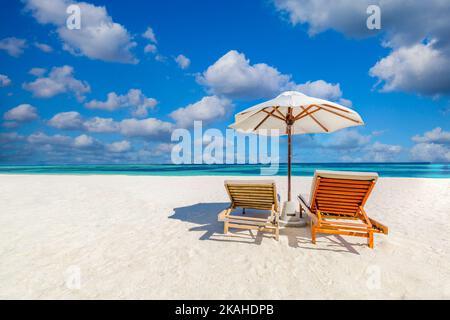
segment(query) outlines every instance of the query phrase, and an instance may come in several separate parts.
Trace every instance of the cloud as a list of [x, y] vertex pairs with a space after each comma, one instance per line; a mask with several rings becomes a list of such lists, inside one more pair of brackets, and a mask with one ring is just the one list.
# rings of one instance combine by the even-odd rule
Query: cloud
[[326, 142], [324, 146], [327, 148], [344, 149], [349, 150], [347, 149], [352, 149], [359, 148], [363, 147], [369, 143], [371, 139], [371, 135], [364, 135], [360, 134], [357, 130], [343, 130], [333, 134], [333, 135], [328, 142]]
[[181, 69], [185, 69], [188, 68], [191, 62], [190, 59], [185, 56], [181, 54], [175, 58], [175, 60], [176, 62]]
[[161, 138], [170, 134], [174, 124], [154, 118], [138, 119], [132, 118], [124, 119], [120, 121], [116, 121], [111, 118], [107, 118], [95, 117], [86, 119], [79, 113], [75, 111], [70, 111], [68, 112], [62, 112], [55, 115], [47, 122], [48, 125], [55, 128], [63, 130], [68, 130], [83, 131], [95, 133], [118, 133], [128, 137], [152, 138]]
[[72, 139], [71, 137], [58, 134], [50, 136], [42, 132], [38, 132], [32, 134], [27, 137], [27, 142], [31, 144], [40, 145], [50, 145], [67, 146], [72, 144]]
[[312, 146], [313, 148], [317, 148], [325, 152], [331, 151], [337, 155], [338, 155], [341, 161], [352, 162], [387, 162], [396, 160], [403, 150], [403, 148], [399, 145], [393, 145], [380, 143], [379, 141], [372, 142], [372, 138], [377, 135], [372, 134], [364, 135], [355, 130], [349, 130], [339, 131], [331, 136], [328, 140], [323, 143], [316, 141]]
[[210, 66], [202, 74], [197, 76], [197, 82], [206, 87], [210, 93], [218, 95], [224, 95], [231, 98], [248, 99], [266, 98], [271, 97], [277, 94], [290, 83], [290, 76], [281, 74], [278, 70], [266, 64], [262, 63], [250, 65], [250, 61], [246, 59], [245, 55], [234, 50], [231, 50]]
[[86, 81], [81, 81], [73, 77], [74, 69], [70, 66], [65, 65], [61, 67], [53, 67], [48, 76], [49, 77], [39, 77], [33, 82], [23, 84], [23, 88], [32, 92], [34, 97], [43, 98], [49, 98], [59, 94], [69, 92], [74, 94], [78, 101], [82, 101], [86, 98], [83, 96], [91, 90], [89, 85]]
[[0, 142], [4, 144], [9, 143], [16, 142], [24, 140], [24, 136], [20, 135], [16, 132], [0, 132]]
[[103, 133], [108, 133], [119, 132], [120, 130], [120, 124], [116, 122], [111, 118], [107, 118], [93, 117], [83, 122], [83, 128], [88, 131], [90, 132]]
[[144, 52], [147, 53], [151, 53], [156, 54], [158, 50], [156, 45], [157, 43], [156, 37], [154, 32], [152, 28], [150, 27], [148, 27], [144, 33], [143, 32], [142, 37], [150, 41], [151, 42], [144, 47]]
[[184, 127], [188, 127], [192, 126], [194, 120], [200, 120], [205, 123], [209, 123], [213, 121], [217, 121], [223, 119], [229, 112], [233, 105], [232, 105], [231, 101], [225, 98], [220, 98], [216, 96], [207, 96], [196, 102], [185, 107], [180, 108], [174, 111], [169, 116], [176, 121], [177, 126]]
[[442, 130], [443, 129], [439, 127], [437, 127], [421, 135], [416, 135], [411, 138], [417, 144], [412, 147], [410, 151], [412, 159], [418, 161], [441, 162], [446, 162], [450, 161], [450, 132]]
[[128, 137], [157, 138], [170, 134], [173, 128], [173, 124], [154, 118], [140, 119], [131, 119], [124, 119], [119, 123], [120, 127], [120, 133]]
[[59, 113], [55, 115], [48, 121], [48, 125], [59, 129], [70, 130], [77, 130], [84, 129], [84, 121], [80, 113], [73, 111], [69, 112], [65, 112]]
[[[383, 35], [381, 45], [392, 49], [388, 56], [377, 62], [369, 71], [371, 76], [378, 78], [378, 84], [383, 83], [381, 91], [404, 91], [433, 96], [450, 93], [450, 18], [450, 7], [446, 1], [436, 0], [424, 1], [390, 0], [364, 0], [356, 1], [342, 0], [338, 1], [316, 0], [274, 0], [275, 7], [281, 12], [287, 15], [290, 22], [294, 25], [303, 24], [308, 26], [308, 32], [311, 36], [330, 29], [340, 32], [349, 37], [358, 38], [370, 37], [379, 34]], [[366, 21], [369, 16], [366, 11], [369, 5], [379, 5], [381, 12], [381, 30], [369, 30], [366, 25]]]
[[86, 135], [87, 134], [83, 134], [78, 136], [73, 140], [73, 146], [77, 148], [79, 148], [86, 149], [91, 148], [99, 144], [95, 139], [90, 136]]
[[441, 127], [436, 127], [430, 131], [426, 132], [422, 135], [416, 135], [412, 137], [412, 141], [419, 143], [431, 143], [446, 144], [450, 144], [450, 132], [448, 131], [443, 131]]
[[114, 142], [108, 145], [107, 146], [108, 151], [115, 153], [121, 153], [129, 151], [131, 149], [131, 145], [129, 141], [125, 140], [121, 141]]
[[433, 95], [450, 93], [450, 55], [446, 55], [441, 51], [434, 48], [432, 43], [424, 44], [420, 43], [409, 47], [402, 47], [393, 51], [391, 54], [377, 62], [369, 71], [370, 75], [379, 79], [379, 83], [384, 83], [381, 90], [386, 92], [395, 91], [417, 92], [427, 95]]
[[49, 53], [53, 51], [53, 48], [50, 46], [46, 44], [42, 43], [35, 42], [34, 44], [35, 46], [36, 47], [42, 51], [42, 52]]
[[417, 161], [436, 162], [450, 162], [450, 148], [447, 146], [435, 143], [420, 143], [413, 146], [410, 151], [412, 159]]
[[33, 68], [31, 69], [30, 69], [28, 73], [37, 77], [40, 77], [44, 75], [47, 71], [47, 69], [43, 68]]
[[27, 47], [26, 40], [13, 37], [10, 37], [0, 40], [0, 50], [4, 50], [5, 51], [11, 56], [16, 58], [23, 54], [25, 48]]
[[88, 150], [100, 152], [106, 151], [116, 153], [122, 153], [131, 149], [131, 145], [127, 140], [119, 141], [106, 144], [88, 135], [84, 134], [79, 135], [74, 138], [66, 135], [54, 134], [56, 135], [48, 135], [42, 132], [38, 132], [28, 136], [26, 139], [29, 144], [34, 145], [47, 146], [51, 149], [56, 149], [70, 151], [70, 148], [74, 148], [80, 150]]
[[[132, 63], [137, 63], [138, 61], [133, 55], [130, 50], [136, 45], [131, 36], [124, 26], [113, 21], [112, 17], [109, 16], [105, 7], [97, 6], [84, 2], [77, 2], [66, 0], [56, 0], [52, 1], [44, 0], [23, 0], [25, 3], [25, 9], [31, 13], [38, 23], [43, 24], [50, 24], [56, 27], [56, 31], [63, 44], [63, 49], [74, 55], [82, 55], [92, 59], [96, 59], [109, 62]], [[68, 16], [65, 9], [71, 4], [75, 4], [80, 7], [81, 17], [81, 28], [78, 30], [70, 30], [66, 25], [66, 20]]]
[[375, 162], [386, 162], [391, 161], [399, 154], [400, 154], [403, 149], [400, 145], [395, 145], [383, 144], [379, 142], [376, 142], [366, 148], [367, 153], [363, 157], [364, 161]]
[[107, 143], [100, 141], [89, 135], [83, 134], [74, 137], [60, 134], [50, 135], [42, 132], [38, 132], [25, 136], [20, 135], [16, 132], [9, 132], [5, 133], [0, 133], [0, 141], [5, 147], [0, 150], [1, 153], [0, 162], [8, 163], [92, 163], [143, 162], [149, 162], [149, 153], [140, 157], [137, 152], [132, 152], [132, 145], [128, 140], [114, 141]]
[[4, 114], [3, 118], [8, 121], [25, 122], [29, 122], [39, 118], [36, 108], [29, 104], [21, 104], [16, 107], [11, 109], [4, 113]]
[[141, 90], [137, 89], [130, 89], [127, 94], [123, 95], [118, 95], [114, 92], [108, 93], [106, 101], [93, 100], [85, 104], [86, 107], [90, 109], [98, 109], [110, 111], [114, 111], [120, 108], [131, 107], [133, 116], [141, 117], [145, 117], [148, 113], [148, 109], [154, 108], [157, 104], [157, 100], [153, 98], [148, 98], [143, 94]]
[[148, 27], [144, 33], [142, 34], [142, 38], [143, 37], [149, 40], [154, 43], [157, 43], [156, 37], [154, 32], [152, 28], [150, 27]]
[[340, 88], [340, 84], [338, 83], [334, 84], [328, 83], [323, 80], [318, 80], [316, 81], [309, 81], [303, 84], [296, 85], [293, 89], [294, 89], [312, 97], [318, 97], [326, 100], [335, 101], [345, 106], [351, 107], [352, 103], [351, 101], [346, 99], [342, 98], [342, 92]]
[[149, 44], [145, 46], [144, 51], [146, 53], [155, 53], [157, 52], [157, 48], [156, 45], [152, 44]]
[[0, 74], [0, 87], [4, 87], [9, 86], [12, 82], [8, 76], [3, 74]]
[[197, 76], [197, 82], [206, 87], [207, 91], [212, 94], [225, 96], [231, 98], [250, 100], [254, 99], [271, 98], [285, 90], [297, 90], [321, 98], [345, 103], [347, 105], [351, 104], [348, 100], [342, 99], [342, 93], [339, 84], [331, 84], [321, 80], [313, 81], [309, 81], [303, 84], [297, 84], [291, 80], [291, 76], [280, 73], [277, 69], [264, 63], [250, 64], [250, 60], [246, 59], [245, 55], [234, 50], [231, 50], [219, 59], [205, 71], [201, 74]]

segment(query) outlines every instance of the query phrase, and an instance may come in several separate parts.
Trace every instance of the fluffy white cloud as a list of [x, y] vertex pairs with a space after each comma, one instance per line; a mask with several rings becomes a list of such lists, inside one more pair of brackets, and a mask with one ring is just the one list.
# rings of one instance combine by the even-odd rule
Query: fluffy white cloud
[[[155, 34], [152, 28], [150, 27], [148, 27], [144, 33], [143, 32], [142, 37], [150, 41], [151, 42], [144, 47], [144, 52], [147, 53], [151, 53], [156, 54], [158, 50], [156, 44], [157, 42]], [[155, 56], [158, 57], [159, 55]]]
[[102, 133], [110, 133], [119, 131], [119, 127], [118, 123], [111, 118], [106, 118], [94, 117], [86, 120], [82, 117], [80, 113], [75, 111], [70, 111], [68, 112], [62, 112], [55, 115], [47, 122], [48, 125], [59, 129], [66, 130], [76, 130], [93, 132]]
[[31, 105], [29, 104], [21, 104], [16, 107], [11, 109], [6, 112], [5, 112], [3, 117], [4, 119], [9, 121], [24, 122], [28, 122], [37, 119], [38, 117], [37, 109]]
[[367, 146], [364, 150], [368, 152], [363, 156], [363, 161], [378, 162], [386, 162], [391, 161], [401, 152], [403, 148], [399, 145], [395, 145], [383, 144], [379, 142], [376, 142], [371, 145]]
[[44, 43], [35, 42], [34, 44], [35, 46], [36, 47], [42, 51], [46, 53], [49, 53], [53, 51], [53, 48], [50, 46]]
[[448, 131], [443, 131], [441, 127], [437, 127], [432, 130], [427, 132], [426, 132], [422, 135], [416, 135], [412, 137], [412, 141], [419, 143], [431, 143], [446, 144], [450, 144], [450, 132]]
[[369, 143], [371, 139], [371, 135], [364, 135], [360, 134], [357, 130], [344, 130], [336, 132], [330, 139], [326, 142], [324, 146], [328, 148], [345, 149], [349, 149], [360, 148], [365, 146]]
[[450, 162], [450, 148], [447, 146], [435, 143], [419, 143], [411, 148], [411, 158], [416, 161], [437, 162]]
[[154, 118], [138, 119], [132, 118], [116, 121], [111, 118], [107, 118], [95, 117], [86, 119], [74, 110], [69, 112], [62, 112], [55, 115], [47, 122], [49, 126], [64, 130], [70, 130], [83, 131], [95, 133], [118, 133], [128, 137], [155, 138], [160, 138], [169, 134], [173, 128], [173, 124]]
[[155, 53], [157, 52], [157, 48], [156, 45], [152, 44], [147, 44], [144, 49], [144, 52], [147, 53]]
[[14, 57], [18, 57], [23, 54], [24, 49], [27, 47], [26, 40], [13, 37], [9, 37], [1, 40], [0, 41], [0, 50], [2, 50], [6, 51], [9, 55]]
[[[382, 91], [406, 91], [429, 95], [446, 94], [450, 92], [450, 38], [449, 34], [450, 26], [450, 7], [446, 1], [437, 0], [421, 1], [395, 0], [361, 0], [357, 1], [347, 0], [328, 1], [324, 0], [274, 0], [276, 8], [287, 15], [292, 24], [308, 24], [308, 34], [313, 35], [326, 30], [332, 29], [351, 37], [368, 37], [381, 32], [384, 36], [382, 45], [392, 49], [391, 53], [386, 57], [380, 60], [370, 71], [370, 75], [378, 78], [379, 83], [384, 83]], [[369, 16], [366, 11], [369, 5], [378, 5], [381, 10], [381, 30], [369, 30], [366, 25], [366, 21]]]
[[141, 35], [145, 38], [149, 40], [154, 43], [157, 43], [156, 37], [154, 32], [152, 28], [150, 27], [148, 27], [144, 33]]
[[74, 69], [70, 66], [65, 65], [61, 67], [54, 67], [49, 74], [48, 77], [40, 77], [32, 82], [23, 84], [23, 88], [33, 93], [33, 96], [40, 98], [49, 98], [59, 94], [69, 92], [74, 94], [78, 101], [83, 101], [86, 93], [90, 92], [90, 87], [88, 83], [79, 80], [73, 77]]
[[398, 90], [412, 92], [418, 92], [428, 95], [433, 95], [450, 92], [450, 55], [446, 55], [440, 50], [434, 48], [432, 43], [424, 44], [420, 43], [409, 47], [402, 47], [393, 51], [391, 54], [377, 62], [369, 71], [370, 75], [379, 79], [379, 81], [384, 83], [381, 91], [394, 91]]
[[173, 128], [173, 124], [154, 118], [141, 119], [143, 120], [135, 119], [124, 119], [119, 123], [120, 127], [120, 133], [126, 136], [130, 137], [157, 138], [169, 134]]
[[55, 115], [48, 121], [48, 125], [59, 129], [72, 130], [79, 130], [84, 128], [84, 123], [83, 119], [80, 114], [80, 113], [73, 111], [69, 112], [65, 112], [59, 113]]
[[318, 97], [326, 100], [335, 101], [345, 106], [351, 107], [352, 103], [351, 101], [346, 99], [342, 98], [342, 92], [340, 88], [340, 84], [338, 83], [334, 84], [325, 82], [324, 80], [318, 80], [316, 81], [309, 81], [303, 84], [300, 84], [293, 87], [295, 90], [303, 93], [310, 96], [314, 97]]
[[52, 145], [67, 146], [72, 144], [72, 138], [68, 136], [58, 134], [50, 136], [42, 132], [38, 132], [32, 134], [27, 137], [27, 141], [31, 144], [41, 145], [45, 145], [47, 144]]
[[188, 68], [191, 62], [190, 59], [185, 56], [181, 54], [175, 58], [175, 60], [176, 62], [181, 69], [185, 69]]
[[158, 155], [169, 154], [171, 153], [173, 148], [175, 147], [176, 148], [180, 146], [170, 143], [160, 143], [151, 151], [153, 151]]
[[220, 98], [216, 96], [207, 96], [196, 102], [185, 107], [180, 108], [174, 111], [170, 115], [170, 117], [175, 120], [177, 125], [181, 127], [188, 127], [193, 126], [193, 120], [200, 120], [206, 123], [214, 121], [223, 119], [228, 113], [232, 107], [231, 101], [225, 98]]
[[[449, 22], [447, 18], [450, 13], [450, 8], [446, 1], [436, 0], [422, 1], [396, 0], [361, 0], [357, 1], [347, 0], [274, 0], [275, 7], [280, 11], [286, 14], [293, 25], [302, 24], [308, 24], [308, 34], [313, 35], [331, 29], [335, 30], [351, 37], [365, 37], [385, 32], [385, 44], [391, 46], [411, 45], [429, 37], [437, 36], [443, 40], [448, 41], [445, 37], [448, 33]], [[367, 11], [368, 5], [378, 5], [381, 10], [381, 29], [368, 29], [366, 23], [368, 16]]]
[[1, 74], [0, 75], [0, 87], [5, 87], [10, 85], [11, 84], [11, 80], [10, 79], [7, 75]]
[[321, 80], [307, 82], [303, 84], [297, 84], [291, 80], [291, 76], [280, 73], [277, 69], [264, 63], [254, 64], [252, 65], [245, 55], [234, 50], [231, 50], [219, 59], [204, 72], [200, 75], [197, 75], [197, 82], [207, 88], [208, 92], [217, 95], [223, 95], [231, 98], [246, 99], [251, 99], [270, 98], [286, 90], [296, 90], [321, 98], [345, 103], [347, 105], [351, 104], [348, 100], [342, 99], [342, 93], [339, 84], [331, 84]]
[[29, 70], [29, 74], [33, 75], [37, 77], [40, 77], [44, 75], [47, 71], [47, 69], [43, 68], [33, 68]]
[[262, 63], [250, 65], [250, 61], [246, 59], [245, 55], [234, 50], [231, 50], [219, 59], [212, 65], [207, 68], [207, 70], [197, 77], [198, 83], [207, 87], [210, 93], [218, 95], [225, 95], [232, 98], [248, 99], [265, 98], [274, 96], [287, 87], [290, 82], [290, 76], [281, 74], [278, 70], [266, 64]]
[[316, 140], [312, 145], [313, 148], [318, 148], [325, 152], [332, 150], [339, 155], [341, 161], [354, 162], [385, 162], [397, 160], [403, 149], [400, 145], [393, 145], [380, 143], [379, 141], [372, 142], [372, 138], [377, 135], [373, 133], [372, 134], [364, 135], [355, 130], [345, 130], [335, 133], [324, 143], [320, 143]]
[[412, 137], [412, 141], [418, 143], [411, 148], [411, 156], [413, 160], [421, 161], [438, 162], [450, 162], [450, 132], [442, 130], [440, 127], [438, 127], [426, 132], [422, 135], [416, 135]]
[[92, 137], [85, 134], [84, 134], [77, 136], [73, 141], [73, 146], [77, 148], [81, 148], [85, 149], [87, 148], [91, 148], [97, 144], [97, 141], [93, 138]]
[[[112, 160], [108, 157], [108, 153], [113, 154], [120, 154], [128, 152], [131, 148], [131, 143], [125, 140], [106, 144], [88, 135], [84, 134], [74, 137], [56, 134], [57, 135], [49, 135], [39, 132], [30, 135], [25, 139], [34, 150], [41, 151], [45, 148], [46, 153], [55, 153], [61, 156], [66, 157], [82, 155], [86, 156], [91, 159], [105, 159]], [[7, 137], [8, 141], [18, 141], [19, 137]], [[72, 162], [75, 159], [71, 159]]]
[[[42, 24], [50, 24], [56, 27], [56, 31], [63, 43], [63, 48], [74, 55], [83, 55], [93, 59], [97, 59], [105, 61], [127, 63], [137, 63], [138, 61], [130, 51], [136, 44], [128, 32], [122, 25], [117, 23], [109, 16], [105, 7], [97, 6], [84, 2], [78, 2], [66, 0], [24, 0], [26, 6], [26, 10], [30, 12], [37, 21]], [[65, 9], [71, 4], [75, 4], [80, 7], [81, 15], [81, 28], [75, 32], [66, 27], [66, 20], [68, 16]]]
[[148, 98], [143, 94], [141, 90], [137, 89], [130, 89], [127, 94], [123, 95], [118, 95], [114, 92], [108, 93], [106, 101], [93, 100], [85, 104], [86, 107], [92, 109], [99, 109], [111, 111], [126, 107], [132, 107], [132, 115], [139, 117], [145, 117], [148, 113], [148, 109], [156, 106], [157, 100], [153, 98]]
[[90, 132], [105, 133], [109, 133], [118, 132], [120, 129], [120, 125], [111, 118], [107, 118], [93, 117], [83, 122], [83, 128], [88, 131]]
[[125, 140], [121, 141], [119, 141], [111, 143], [106, 146], [108, 150], [109, 151], [115, 153], [121, 153], [129, 151], [131, 149], [131, 145], [129, 141]]

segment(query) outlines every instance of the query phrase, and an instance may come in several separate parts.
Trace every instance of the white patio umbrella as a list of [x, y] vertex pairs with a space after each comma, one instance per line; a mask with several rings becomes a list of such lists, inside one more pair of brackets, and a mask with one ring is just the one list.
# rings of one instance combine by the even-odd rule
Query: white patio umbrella
[[293, 91], [286, 91], [275, 98], [249, 108], [235, 115], [235, 123], [229, 126], [240, 132], [247, 133], [254, 133], [268, 135], [272, 135], [276, 134], [288, 136], [288, 201], [291, 202], [291, 187], [292, 135], [297, 134], [320, 133], [330, 133], [348, 127], [363, 125], [364, 123], [359, 114], [353, 110], [336, 103], [321, 99], [308, 96], [299, 92]]

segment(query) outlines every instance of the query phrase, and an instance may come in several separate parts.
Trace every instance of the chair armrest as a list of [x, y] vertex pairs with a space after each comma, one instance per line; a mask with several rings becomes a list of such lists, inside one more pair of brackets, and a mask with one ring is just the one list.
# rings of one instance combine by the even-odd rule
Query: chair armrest
[[313, 212], [312, 212], [310, 207], [304, 197], [300, 194], [298, 195], [298, 199], [300, 203], [305, 210], [306, 214], [315, 222], [313, 223], [318, 223], [318, 219], [317, 215]]
[[229, 207], [221, 211], [218, 215], [218, 220], [219, 222], [223, 222], [227, 216], [228, 216], [232, 209], [233, 208]]
[[387, 235], [389, 231], [387, 226], [386, 226], [379, 222], [371, 218], [369, 218], [370, 222], [372, 223], [372, 227], [378, 230], [379, 232]]
[[306, 207], [309, 211], [311, 211], [310, 207], [307, 202], [305, 198], [300, 194], [298, 195], [298, 199], [302, 205]]

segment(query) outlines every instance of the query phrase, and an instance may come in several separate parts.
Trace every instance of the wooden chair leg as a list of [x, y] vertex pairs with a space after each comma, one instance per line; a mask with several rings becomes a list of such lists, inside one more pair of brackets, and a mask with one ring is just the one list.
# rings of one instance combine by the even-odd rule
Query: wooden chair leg
[[373, 249], [374, 245], [373, 232], [369, 232], [368, 243], [369, 248]]
[[311, 240], [313, 244], [316, 244], [316, 232], [315, 227], [311, 221]]
[[226, 220], [224, 223], [224, 234], [227, 234], [228, 232], [228, 223]]

